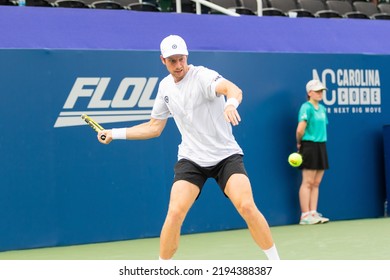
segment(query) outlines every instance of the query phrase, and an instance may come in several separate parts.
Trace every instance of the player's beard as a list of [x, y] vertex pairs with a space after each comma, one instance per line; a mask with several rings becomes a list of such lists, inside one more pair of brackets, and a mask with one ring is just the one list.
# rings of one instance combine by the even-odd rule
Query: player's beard
[[188, 66], [184, 66], [181, 68], [177, 69], [171, 73], [174, 78], [175, 82], [178, 82], [182, 80], [188, 71]]

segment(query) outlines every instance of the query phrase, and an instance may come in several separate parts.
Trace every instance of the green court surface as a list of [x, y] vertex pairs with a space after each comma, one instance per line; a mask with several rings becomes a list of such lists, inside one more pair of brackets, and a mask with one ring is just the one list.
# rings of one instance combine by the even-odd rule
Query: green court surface
[[[368, 219], [341, 221], [336, 221], [319, 225], [293, 225], [270, 227], [281, 258], [285, 260], [390, 260], [390, 218], [378, 218], [376, 219]], [[72, 246], [0, 252], [0, 260], [154, 260], [158, 259], [159, 238], [142, 239]], [[263, 252], [256, 246], [247, 229], [183, 235], [180, 242], [180, 248], [175, 256], [175, 260], [248, 260], [265, 259]]]

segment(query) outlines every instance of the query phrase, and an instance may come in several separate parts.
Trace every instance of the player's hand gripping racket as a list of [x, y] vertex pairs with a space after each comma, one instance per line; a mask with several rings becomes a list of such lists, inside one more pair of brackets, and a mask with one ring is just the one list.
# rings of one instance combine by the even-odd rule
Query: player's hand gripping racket
[[[92, 118], [85, 114], [82, 114], [81, 117], [89, 126], [97, 132], [104, 130], [104, 128], [98, 123], [92, 119]], [[106, 136], [102, 134], [100, 138], [103, 140], [105, 140]]]

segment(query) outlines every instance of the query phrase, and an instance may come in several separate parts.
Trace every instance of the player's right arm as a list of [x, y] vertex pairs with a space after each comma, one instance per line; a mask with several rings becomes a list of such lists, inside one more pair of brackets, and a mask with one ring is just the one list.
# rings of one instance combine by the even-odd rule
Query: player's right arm
[[[152, 118], [147, 122], [143, 123], [130, 127], [125, 128], [126, 132], [126, 140], [142, 140], [154, 138], [159, 137], [164, 129], [167, 121], [167, 119], [156, 119]], [[113, 139], [112, 134], [112, 130], [104, 130], [99, 132], [97, 136], [99, 141], [104, 144], [109, 144]], [[100, 139], [102, 134], [106, 136], [105, 140]]]
[[303, 120], [299, 122], [297, 127], [296, 134], [297, 147], [298, 151], [300, 150], [302, 138], [305, 132], [307, 125], [307, 124], [306, 120]]

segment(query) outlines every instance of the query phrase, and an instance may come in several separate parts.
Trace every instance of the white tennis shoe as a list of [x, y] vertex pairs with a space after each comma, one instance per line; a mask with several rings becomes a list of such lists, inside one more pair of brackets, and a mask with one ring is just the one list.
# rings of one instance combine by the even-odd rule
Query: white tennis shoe
[[325, 223], [329, 222], [329, 218], [323, 217], [321, 213], [315, 212], [317, 213], [311, 214], [314, 216], [320, 219], [320, 223]]
[[302, 217], [301, 216], [300, 223], [298, 224], [303, 225], [308, 225], [317, 224], [321, 223], [321, 218], [320, 220], [319, 216], [318, 216], [310, 213], [306, 215]]

